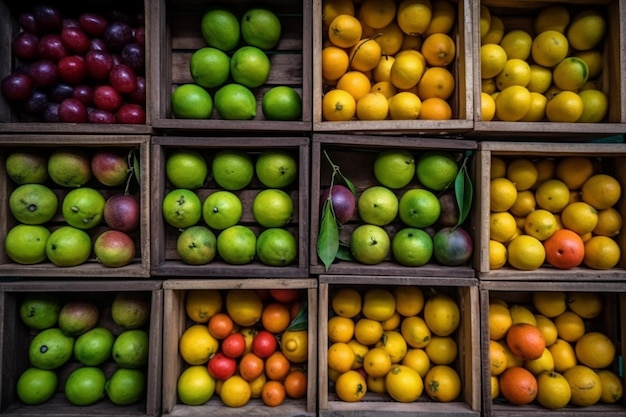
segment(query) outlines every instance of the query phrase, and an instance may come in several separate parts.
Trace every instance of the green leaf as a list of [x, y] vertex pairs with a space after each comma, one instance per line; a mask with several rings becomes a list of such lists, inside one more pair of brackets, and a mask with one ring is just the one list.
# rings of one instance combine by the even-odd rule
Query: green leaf
[[455, 179], [455, 192], [457, 203], [459, 210], [459, 219], [455, 227], [460, 226], [466, 219], [471, 209], [473, 194], [473, 187], [470, 176], [467, 171], [467, 156], [459, 170]]
[[317, 250], [319, 258], [321, 259], [325, 266], [327, 272], [334, 260], [339, 249], [339, 234], [337, 222], [334, 216], [331, 203], [328, 199], [324, 204], [323, 211], [317, 243]]
[[133, 171], [138, 184], [140, 184], [140, 179], [141, 181], [140, 174], [140, 165], [139, 160], [137, 157], [137, 156], [136, 152], [133, 152]]
[[291, 322], [285, 331], [299, 331], [307, 329], [308, 321], [308, 314], [307, 303], [306, 298], [301, 304], [297, 314], [295, 318]]
[[353, 257], [349, 246], [344, 244], [340, 244], [338, 252], [336, 256], [336, 258], [341, 260], [348, 261], [354, 261], [354, 257]]

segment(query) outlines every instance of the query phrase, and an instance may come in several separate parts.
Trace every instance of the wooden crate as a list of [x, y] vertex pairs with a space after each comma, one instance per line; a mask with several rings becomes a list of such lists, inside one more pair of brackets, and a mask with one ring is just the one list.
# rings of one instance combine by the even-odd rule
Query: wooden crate
[[[480, 256], [473, 258], [476, 262], [475, 268], [480, 279], [493, 280], [572, 281], [609, 280], [622, 281], [626, 279], [626, 259], [624, 252], [626, 245], [624, 224], [621, 233], [614, 238], [622, 250], [622, 258], [616, 267], [608, 270], [596, 270], [582, 266], [567, 270], [560, 270], [546, 265], [534, 271], [522, 271], [506, 266], [497, 270], [490, 270], [489, 261], [489, 250], [490, 182], [491, 158], [495, 156], [504, 157], [522, 157], [531, 158], [547, 157], [584, 156], [602, 159], [602, 170], [618, 179], [623, 189], [626, 185], [626, 174], [624, 170], [626, 158], [626, 144], [588, 144], [580, 143], [564, 145], [556, 143], [540, 143], [534, 142], [518, 143], [485, 141], [480, 143], [476, 167], [477, 188], [474, 224], [480, 225], [479, 240], [476, 249]], [[617, 207], [620, 213], [624, 212], [624, 197], [618, 202]]]
[[[10, 193], [17, 187], [8, 177], [5, 172], [5, 158], [10, 152], [20, 148], [37, 150], [50, 154], [54, 148], [65, 147], [84, 149], [89, 152], [104, 148], [117, 149], [125, 151], [137, 150], [136, 155], [140, 165], [139, 185], [135, 179], [131, 180], [129, 191], [140, 199], [141, 218], [139, 230], [128, 234], [135, 240], [136, 252], [135, 258], [127, 266], [116, 268], [108, 268], [98, 262], [93, 253], [85, 263], [74, 267], [58, 267], [48, 261], [33, 265], [21, 265], [14, 262], [7, 256], [3, 245], [0, 251], [0, 276], [61, 278], [80, 277], [106, 277], [111, 279], [122, 278], [147, 278], [150, 274], [150, 224], [149, 155], [149, 136], [94, 135], [4, 135], [0, 137], [0, 173], [0, 194], [2, 202], [0, 206], [0, 234], [3, 240], [7, 233], [17, 222], [10, 213], [8, 203]], [[59, 196], [59, 210], [48, 225], [51, 230], [65, 224], [60, 209], [62, 199], [70, 189], [56, 185], [50, 180], [48, 185]], [[118, 187], [105, 187], [93, 178], [87, 185], [96, 187], [105, 197], [124, 192], [125, 184]], [[103, 221], [99, 226], [87, 230], [93, 241], [98, 235], [108, 229]]]
[[600, 403], [587, 407], [580, 407], [569, 405], [564, 408], [556, 410], [549, 410], [539, 405], [536, 401], [528, 405], [520, 406], [510, 404], [502, 397], [494, 400], [491, 395], [490, 382], [489, 335], [489, 298], [498, 298], [506, 301], [509, 306], [517, 304], [532, 308], [532, 291], [593, 292], [601, 294], [604, 300], [603, 311], [598, 318], [584, 321], [588, 329], [594, 329], [603, 333], [616, 343], [616, 362], [609, 368], [622, 377], [622, 384], [626, 383], [621, 372], [621, 359], [626, 353], [623, 341], [626, 336], [626, 329], [623, 318], [626, 299], [626, 286], [622, 283], [592, 282], [535, 282], [529, 292], [527, 282], [512, 282], [480, 281], [480, 313], [481, 321], [482, 383], [483, 416], [519, 417], [528, 416], [547, 415], [559, 417], [577, 417], [622, 416], [626, 415], [626, 401], [623, 397], [617, 404], [608, 404]]
[[[318, 391], [320, 416], [377, 416], [383, 414], [397, 416], [479, 416], [481, 411], [480, 394], [480, 352], [479, 348], [478, 281], [473, 278], [458, 278], [445, 281], [439, 278], [406, 276], [402, 277], [385, 277], [382, 281], [380, 276], [346, 276], [320, 275], [319, 280], [319, 336], [320, 345], [318, 354], [319, 370], [319, 386]], [[360, 402], [347, 403], [341, 400], [329, 387], [328, 370], [328, 329], [326, 325], [331, 314], [330, 301], [333, 291], [345, 287], [351, 287], [363, 292], [369, 288], [380, 287], [391, 289], [395, 286], [409, 286], [419, 286], [424, 292], [433, 289], [447, 294], [456, 300], [461, 312], [461, 320], [455, 335], [459, 351], [457, 360], [451, 365], [457, 370], [461, 379], [461, 394], [456, 401], [446, 403], [434, 402], [424, 393], [416, 402], [408, 403], [395, 402], [388, 395], [368, 392]]]
[[[162, 399], [163, 415], [173, 416], [206, 415], [238, 416], [243, 415], [302, 416], [315, 416], [317, 407], [316, 387], [317, 375], [317, 283], [316, 279], [245, 278], [237, 280], [228, 279], [198, 280], [172, 279], [163, 282], [164, 297], [163, 382]], [[187, 291], [209, 289], [227, 290], [232, 289], [272, 289], [275, 288], [306, 289], [308, 312], [308, 360], [306, 364], [307, 380], [307, 393], [304, 399], [295, 400], [287, 398], [283, 404], [274, 408], [265, 406], [260, 399], [251, 399], [249, 403], [239, 408], [230, 408], [224, 405], [216, 393], [206, 404], [198, 406], [188, 406], [181, 403], [177, 397], [176, 385], [179, 375], [187, 367], [178, 352], [179, 338], [187, 327], [192, 324], [185, 311], [185, 296]]]
[[[395, 261], [390, 256], [379, 265], [367, 265], [348, 261], [336, 260], [327, 271], [317, 252], [318, 235], [320, 228], [321, 211], [319, 202], [322, 189], [330, 185], [332, 169], [324, 153], [327, 152], [333, 163], [339, 166], [342, 172], [355, 186], [358, 196], [364, 189], [377, 184], [373, 170], [374, 161], [377, 153], [385, 149], [404, 149], [416, 154], [423, 151], [435, 149], [456, 152], [471, 152], [476, 146], [475, 142], [464, 140], [445, 140], [425, 138], [366, 136], [359, 135], [315, 134], [313, 138], [312, 151], [311, 205], [310, 250], [311, 273], [322, 274], [379, 275], [457, 277], [475, 277], [475, 271], [469, 266], [446, 267], [437, 263], [434, 258], [422, 267], [405, 267]], [[339, 229], [341, 243], [349, 242], [352, 231], [362, 223], [356, 214], [354, 218]], [[397, 217], [393, 222], [383, 228], [391, 235], [404, 227]], [[473, 226], [466, 221], [464, 227], [471, 235]], [[405, 189], [395, 190], [398, 197]], [[477, 256], [475, 249], [473, 256]]]
[[[626, 66], [626, 56], [623, 48], [626, 38], [624, 23], [626, 19], [626, 6], [620, 0], [578, 0], [565, 2], [556, 0], [524, 1], [484, 0], [472, 3], [473, 23], [472, 27], [473, 37], [472, 56], [475, 76], [473, 83], [475, 113], [473, 134], [483, 139], [498, 138], [504, 136], [535, 136], [549, 134], [551, 139], [558, 138], [569, 142], [573, 137], [586, 140], [590, 135], [599, 136], [625, 132], [623, 125], [626, 121], [626, 109], [624, 102], [626, 91], [622, 69]], [[607, 22], [606, 32], [602, 50], [604, 56], [603, 69], [599, 80], [602, 86], [602, 91], [609, 96], [609, 109], [606, 119], [599, 123], [516, 122], [492, 121], [482, 121], [480, 109], [481, 105], [480, 52], [480, 42], [479, 20], [481, 4], [487, 6], [493, 14], [501, 17], [505, 26], [505, 32], [512, 29], [523, 29], [534, 37], [532, 22], [540, 9], [557, 4], [567, 6], [572, 17], [578, 11], [591, 8], [602, 11]]]
[[452, 118], [448, 120], [399, 120], [365, 121], [358, 120], [346, 121], [324, 121], [322, 115], [322, 97], [329, 87], [325, 85], [321, 70], [321, 53], [324, 44], [322, 24], [323, 6], [324, 1], [315, 1], [313, 5], [313, 66], [316, 70], [313, 74], [313, 130], [317, 132], [347, 132], [390, 135], [388, 134], [407, 134], [405, 133], [450, 136], [455, 136], [470, 131], [473, 127], [474, 114], [473, 85], [473, 67], [471, 47], [472, 43], [471, 32], [471, 4], [470, 0], [451, 0], [456, 8], [456, 23], [449, 33], [456, 43], [456, 59], [448, 67], [454, 76], [456, 85], [455, 90], [448, 101], [452, 110]]
[[[131, 280], [119, 282], [74, 280], [76, 281], [56, 281], [0, 282], [0, 296], [1, 300], [0, 341], [0, 413], [9, 416], [83, 416], [87, 415], [139, 417], [158, 416], [161, 411], [161, 375], [163, 294], [161, 290], [162, 281]], [[116, 295], [122, 292], [143, 293], [150, 296], [151, 304], [150, 319], [145, 329], [149, 332], [150, 349], [148, 363], [145, 367], [147, 386], [146, 396], [140, 402], [127, 406], [114, 405], [107, 397], [90, 406], [74, 406], [66, 399], [62, 389], [70, 372], [81, 365], [73, 359], [58, 369], [59, 380], [58, 391], [50, 400], [42, 405], [31, 406], [23, 404], [18, 398], [15, 389], [18, 378], [29, 366], [27, 351], [30, 341], [36, 334], [19, 319], [19, 301], [28, 294], [39, 293], [57, 294], [62, 301], [79, 300], [90, 300], [100, 307], [100, 319], [98, 326], [106, 327], [116, 336], [125, 329], [113, 323], [110, 313], [111, 302]], [[100, 366], [108, 377], [117, 368], [112, 359]]]
[[[215, 110], [208, 120], [174, 119], [170, 106], [172, 91], [179, 85], [193, 82], [189, 70], [189, 60], [194, 51], [206, 46], [200, 30], [200, 22], [204, 12], [215, 2], [158, 0], [153, 3], [151, 38], [155, 40], [156, 47], [152, 51], [155, 64], [151, 69], [156, 88], [151, 89], [152, 115], [152, 124], [155, 129], [168, 131], [180, 130], [306, 131], [311, 130], [311, 29], [310, 16], [311, 0], [270, 1], [263, 3], [265, 7], [275, 12], [281, 21], [282, 29], [281, 39], [276, 47], [268, 53], [271, 64], [271, 71], [267, 82], [262, 86], [251, 90], [257, 98], [257, 114], [255, 119], [246, 121], [220, 119]], [[279, 85], [286, 85], [294, 88], [302, 98], [303, 111], [300, 121], [272, 121], [265, 119], [261, 107], [262, 96], [270, 88]], [[238, 17], [259, 4], [249, 0], [225, 4]], [[216, 89], [210, 89], [212, 97]]]
[[[151, 177], [153, 221], [151, 228], [155, 237], [152, 241], [152, 274], [162, 276], [228, 276], [239, 277], [243, 276], [260, 277], [264, 276], [297, 277], [308, 276], [308, 250], [307, 243], [309, 208], [308, 204], [309, 140], [305, 138], [280, 138], [204, 137], [152, 137], [152, 164]], [[299, 244], [296, 262], [292, 265], [281, 267], [266, 266], [257, 260], [245, 265], [228, 265], [217, 257], [207, 265], [187, 265], [182, 262], [176, 251], [176, 242], [180, 231], [166, 224], [162, 217], [161, 202], [165, 194], [173, 188], [166, 178], [165, 171], [167, 153], [180, 148], [190, 148], [199, 151], [210, 159], [213, 154], [223, 149], [237, 149], [246, 151], [254, 158], [260, 151], [270, 148], [291, 150], [299, 163], [299, 178], [291, 185], [284, 189], [292, 198], [294, 205], [294, 218], [284, 227], [294, 234]], [[240, 223], [250, 227], [258, 235], [264, 229], [254, 221], [252, 213], [252, 202], [257, 193], [265, 187], [255, 177], [251, 184], [244, 190], [235, 192], [242, 201], [244, 211]], [[219, 188], [211, 178], [206, 187], [196, 190], [202, 201], [213, 191]]]
[[[139, 125], [129, 124], [122, 124], [104, 125], [85, 123], [47, 123], [40, 121], [36, 121], [22, 114], [9, 104], [0, 93], [0, 132], [30, 133], [75, 134], [79, 133], [92, 134], [125, 134], [130, 135], [147, 134], [151, 132], [149, 124], [151, 117], [149, 106], [145, 106], [146, 116], [146, 124]], [[11, 43], [13, 39], [20, 31], [18, 20], [19, 12], [24, 8], [31, 6], [36, 2], [21, 3], [4, 0], [0, 2], [0, 54], [3, 58], [0, 64], [0, 80], [11, 73], [16, 68], [17, 60], [11, 56]], [[141, 0], [132, 0], [124, 2], [116, 0], [110, 3], [102, 13], [106, 14], [113, 10], [114, 3], [118, 3], [124, 7], [131, 6], [143, 11], [145, 18], [146, 31], [145, 48], [146, 69], [150, 68], [152, 60], [150, 51], [152, 42], [148, 34], [150, 30], [149, 24], [150, 14], [154, 11], [149, 2]], [[72, 9], [72, 17], [77, 18], [79, 13], [86, 11], [97, 11], [98, 7], [93, 7], [80, 5], [77, 9]], [[153, 89], [150, 74], [146, 70], [146, 96]], [[65, 5], [61, 5], [62, 9], [66, 9]]]

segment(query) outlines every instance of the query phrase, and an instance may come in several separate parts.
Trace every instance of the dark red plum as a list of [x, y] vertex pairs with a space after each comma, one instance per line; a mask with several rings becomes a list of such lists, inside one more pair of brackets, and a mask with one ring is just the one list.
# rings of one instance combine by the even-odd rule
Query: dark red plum
[[53, 61], [46, 59], [36, 61], [29, 66], [29, 73], [36, 87], [47, 87], [53, 85], [57, 83], [59, 79], [59, 72], [57, 66]]
[[24, 101], [28, 99], [32, 96], [34, 89], [34, 83], [32, 79], [29, 75], [21, 73], [12, 73], [4, 78], [2, 81], [1, 86], [2, 95], [7, 99], [15, 101]]
[[136, 104], [128, 103], [122, 105], [117, 112], [116, 115], [117, 122], [121, 124], [144, 124], [146, 120], [146, 116], [145, 111], [142, 107]]
[[84, 59], [80, 56], [76, 55], [72, 55], [63, 58], [59, 61], [58, 66], [59, 74], [62, 80], [72, 85], [77, 85], [83, 82], [87, 75], [86, 67]]
[[123, 100], [122, 96], [116, 89], [112, 87], [107, 85], [98, 86], [94, 91], [93, 99], [95, 106], [103, 110], [113, 112], [117, 110], [122, 104]]
[[41, 33], [41, 29], [38, 24], [33, 13], [31, 12], [21, 12], [18, 17], [18, 22], [21, 28], [26, 32], [34, 34], [37, 34]]
[[88, 121], [87, 112], [85, 105], [79, 100], [74, 98], [67, 98], [60, 103], [59, 112], [59, 121], [66, 123], [84, 123]]
[[108, 48], [104, 42], [101, 38], [91, 38], [90, 41], [90, 50], [97, 51], [102, 51], [107, 52]]
[[134, 38], [136, 43], [143, 47], [145, 47], [145, 28], [146, 27], [142, 26], [137, 28], [134, 31]]
[[72, 97], [77, 99], [87, 106], [93, 105], [93, 87], [84, 84], [75, 86], [73, 90]]
[[126, 157], [123, 153], [112, 150], [99, 150], [91, 157], [91, 167], [93, 175], [98, 181], [107, 186], [118, 186], [124, 183], [128, 176], [129, 167]]
[[87, 72], [93, 79], [101, 81], [103, 80], [107, 80], [110, 72], [113, 67], [113, 60], [109, 52], [92, 50], [85, 55], [85, 61]]
[[457, 266], [462, 265], [469, 261], [473, 252], [473, 244], [471, 236], [463, 229], [459, 227], [455, 228], [449, 227], [445, 227], [436, 232], [433, 238], [433, 253], [438, 262], [446, 266]]
[[95, 37], [101, 37], [109, 25], [108, 19], [101, 15], [95, 13], [85, 12], [80, 15], [78, 20], [79, 22], [79, 26], [88, 34]]
[[62, 22], [62, 30], [66, 28], [74, 27], [79, 28], [79, 24], [77, 19], [71, 18], [64, 18]]
[[140, 222], [140, 207], [138, 199], [134, 195], [120, 194], [115, 194], [107, 199], [105, 204], [103, 217], [105, 222], [110, 228], [128, 233], [138, 229]]
[[59, 109], [60, 105], [59, 103], [49, 102], [45, 107], [42, 116], [44, 121], [50, 123], [56, 123], [60, 122], [59, 113]]
[[137, 86], [136, 90], [126, 96], [129, 102], [141, 105], [145, 105], [146, 101], [146, 81], [145, 77], [137, 76]]
[[34, 6], [33, 11], [34, 18], [38, 26], [42, 31], [49, 32], [59, 31], [62, 28], [63, 18], [62, 12], [57, 8], [53, 6], [49, 5], [37, 4], [39, 5]]
[[33, 33], [27, 32], [21, 32], [14, 38], [11, 44], [12, 52], [14, 56], [23, 61], [32, 61], [38, 59], [38, 49], [39, 37]]
[[85, 33], [80, 27], [76, 26], [77, 27], [66, 27], [62, 30], [60, 35], [63, 45], [70, 51], [76, 54], [83, 54], [87, 52], [91, 46], [91, 42], [89, 38]]
[[121, 50], [124, 45], [131, 42], [133, 39], [133, 35], [131, 27], [127, 24], [119, 21], [110, 24], [105, 31], [102, 37], [109, 49], [113, 51], [117, 51]]
[[348, 222], [354, 215], [356, 204], [355, 198], [350, 189], [342, 185], [333, 185], [332, 190], [328, 187], [322, 192], [320, 200], [320, 210], [322, 209], [325, 202], [328, 198], [330, 192], [330, 196], [332, 203], [334, 212], [337, 221], [342, 224]]
[[91, 108], [88, 112], [88, 119], [89, 123], [98, 124], [113, 124], [117, 123], [117, 121], [114, 114], [104, 110]]
[[121, 62], [131, 68], [136, 73], [140, 73], [143, 71], [145, 64], [145, 52], [143, 47], [137, 43], [129, 43], [124, 46], [120, 54]]
[[121, 64], [113, 67], [109, 74], [109, 79], [110, 85], [122, 93], [131, 93], [137, 89], [137, 78], [135, 72], [131, 68], [126, 65]]
[[43, 36], [40, 40], [38, 45], [38, 49], [39, 57], [43, 59], [48, 59], [56, 62], [62, 58], [67, 55], [67, 50], [63, 44], [60, 35], [50, 33]]
[[29, 114], [34, 115], [40, 115], [44, 110], [49, 101], [47, 94], [39, 90], [35, 90], [29, 99], [24, 102], [23, 107], [24, 111]]
[[57, 83], [52, 89], [49, 93], [49, 97], [52, 102], [61, 103], [64, 99], [72, 97], [74, 88], [66, 83]]

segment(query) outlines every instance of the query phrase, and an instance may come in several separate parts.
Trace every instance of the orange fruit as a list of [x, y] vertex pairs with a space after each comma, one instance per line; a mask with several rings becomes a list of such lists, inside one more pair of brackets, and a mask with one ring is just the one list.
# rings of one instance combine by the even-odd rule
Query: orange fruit
[[382, 50], [383, 56], [393, 56], [401, 49], [404, 38], [404, 34], [396, 22], [392, 22], [376, 32], [375, 40], [380, 44]]
[[421, 51], [427, 62], [430, 66], [443, 67], [447, 66], [455, 59], [456, 49], [454, 41], [451, 37], [444, 33], [435, 33], [428, 36], [423, 42]]
[[372, 70], [377, 66], [382, 55], [382, 50], [381, 45], [372, 38], [360, 39], [350, 50], [349, 55], [350, 69], [366, 72]]
[[324, 28], [328, 28], [330, 24], [334, 18], [341, 14], [355, 15], [355, 3], [351, 0], [324, 0], [322, 6], [322, 22]]
[[284, 331], [288, 326], [291, 321], [291, 316], [290, 311], [287, 305], [279, 303], [269, 303], [263, 309], [261, 317], [261, 321], [264, 329], [276, 334]]
[[285, 386], [284, 388], [283, 384], [277, 381], [267, 381], [263, 387], [261, 393], [261, 397], [263, 402], [266, 406], [275, 407], [280, 405], [284, 402], [286, 395]]
[[349, 67], [349, 58], [347, 53], [345, 50], [335, 46], [328, 46], [322, 49], [322, 76], [324, 80], [332, 81], [336, 81], [344, 74], [345, 74]]
[[271, 380], [281, 381], [284, 380], [290, 371], [291, 365], [290, 361], [288, 360], [280, 350], [277, 350], [268, 357], [265, 361], [265, 367], [264, 367], [266, 376]]
[[224, 339], [233, 332], [234, 328], [234, 323], [230, 316], [224, 313], [218, 313], [211, 317], [208, 324], [209, 333], [217, 339]]
[[621, 256], [621, 251], [619, 246], [612, 238], [605, 236], [594, 236], [585, 242], [585, 255], [583, 261], [586, 266], [593, 269], [602, 270], [610, 269], [614, 267], [619, 263]]
[[246, 354], [241, 358], [238, 366], [239, 374], [243, 378], [247, 381], [252, 381], [264, 372], [264, 362], [262, 358], [251, 352]]
[[500, 375], [499, 384], [501, 394], [511, 403], [517, 405], [522, 405], [527, 404], [533, 401], [537, 394], [537, 381], [533, 374], [529, 371], [521, 367], [516, 366], [507, 369]]
[[350, 93], [344, 90], [335, 89], [324, 94], [322, 101], [322, 112], [325, 121], [347, 121], [352, 120], [356, 112], [356, 102]]
[[211, 289], [204, 290], [198, 290], [186, 291], [185, 308], [187, 314], [190, 319], [197, 323], [207, 323], [213, 315], [221, 311], [223, 304], [222, 296], [219, 290]]
[[363, 0], [360, 5], [359, 12], [359, 16], [366, 25], [374, 29], [381, 29], [387, 26], [395, 19], [396, 13], [396, 3], [391, 1], [383, 0]]
[[353, 97], [356, 102], [371, 91], [371, 81], [366, 75], [359, 71], [348, 71], [337, 81], [336, 88], [348, 92]]
[[543, 242], [546, 253], [546, 261], [556, 268], [561, 269], [568, 269], [576, 267], [582, 263], [584, 256], [584, 243], [580, 235], [568, 229], [559, 229], [554, 232], [551, 237]]
[[433, 97], [437, 97], [444, 100], [447, 100], [453, 92], [455, 87], [455, 81], [453, 76], [450, 71], [442, 67], [429, 67], [424, 73], [417, 86], [417, 92], [420, 99], [424, 100]]
[[301, 370], [297, 369], [289, 372], [289, 373], [283, 382], [287, 396], [290, 398], [295, 399], [303, 398], [307, 392], [307, 377], [306, 373]]
[[420, 113], [418, 118], [424, 120], [448, 120], [452, 118], [452, 110], [449, 104], [444, 100], [440, 98], [436, 97], [432, 97], [422, 101], [422, 105]]
[[597, 210], [606, 209], [616, 204], [621, 195], [621, 185], [614, 177], [604, 174], [597, 174], [588, 178], [582, 186], [581, 191], [581, 197], [583, 201], [589, 204]]
[[506, 344], [515, 355], [524, 359], [537, 359], [542, 355], [545, 348], [545, 341], [541, 332], [536, 326], [528, 323], [516, 323], [510, 327], [506, 335]]
[[576, 190], [580, 189], [587, 179], [593, 175], [594, 171], [593, 163], [590, 158], [582, 156], [571, 156], [569, 157], [565, 157], [558, 161], [555, 172], [556, 178], [564, 182], [570, 190]]
[[332, 44], [341, 48], [349, 48], [355, 45], [361, 37], [362, 33], [362, 28], [361, 24], [357, 18], [351, 15], [345, 14], [340, 14], [334, 18], [330, 24], [328, 31], [328, 37]]

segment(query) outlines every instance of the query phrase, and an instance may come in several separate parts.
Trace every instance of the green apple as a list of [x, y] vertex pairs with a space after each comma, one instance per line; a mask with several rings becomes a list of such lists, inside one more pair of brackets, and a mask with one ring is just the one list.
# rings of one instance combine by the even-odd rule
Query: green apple
[[101, 222], [104, 212], [104, 208], [106, 201], [103, 195], [98, 191], [92, 188], [85, 187], [72, 190], [64, 198], [62, 204], [62, 214], [66, 222], [71, 226], [81, 229], [89, 229], [95, 227]]

